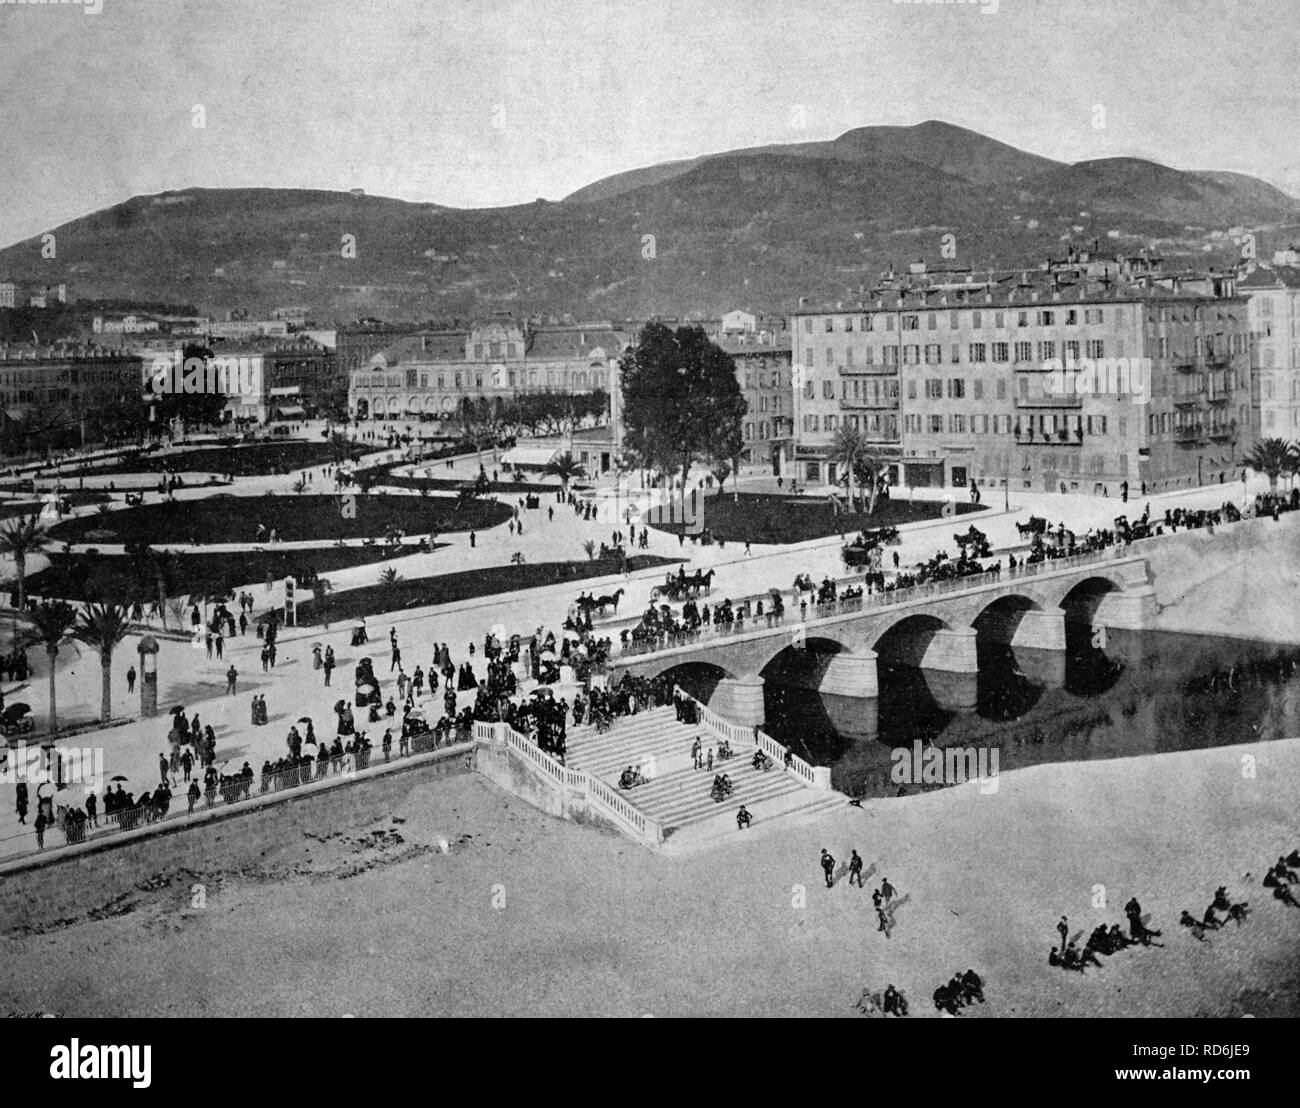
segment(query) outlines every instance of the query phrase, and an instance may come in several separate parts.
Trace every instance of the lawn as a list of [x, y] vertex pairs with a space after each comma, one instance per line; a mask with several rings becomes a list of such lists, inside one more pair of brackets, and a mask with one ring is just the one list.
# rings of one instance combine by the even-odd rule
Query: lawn
[[[322, 610], [320, 600], [309, 600], [298, 606], [299, 623], [340, 622], [388, 612], [496, 595], [568, 581], [576, 582], [590, 578], [611, 575], [619, 571], [616, 561], [598, 560], [583, 562], [559, 562], [501, 566], [436, 576], [400, 580], [390, 585], [377, 584], [329, 595]], [[679, 560], [639, 554], [630, 559], [633, 571], [662, 565], [677, 565]]]
[[[398, 476], [390, 474], [378, 479], [377, 483], [394, 487], [446, 492], [453, 492], [465, 486], [468, 482], [463, 478], [457, 479]], [[546, 494], [552, 496], [562, 488], [558, 482], [547, 484], [541, 483], [519, 482], [512, 481], [489, 482], [487, 491], [491, 493], [512, 494]]]
[[[381, 546], [329, 548], [230, 553], [179, 552], [169, 593], [179, 596], [195, 594], [226, 594], [240, 587], [266, 582], [268, 575], [277, 582], [291, 575], [304, 587], [312, 587], [315, 577], [341, 569], [380, 562], [390, 557]], [[55, 553], [51, 566], [26, 578], [27, 593], [38, 596], [55, 596], [76, 602], [94, 598], [138, 598], [147, 603], [156, 597], [156, 584], [147, 566], [134, 556], [95, 554], [60, 555]], [[409, 546], [400, 553], [413, 553], [415, 547]]]
[[453, 499], [373, 495], [326, 496], [313, 494], [241, 497], [221, 494], [200, 500], [171, 501], [62, 522], [52, 529], [52, 538], [61, 542], [101, 544], [142, 542], [153, 544], [183, 543], [256, 542], [258, 523], [275, 530], [281, 542], [382, 536], [389, 527], [396, 527], [413, 536], [486, 529], [506, 522], [512, 512], [506, 506], [490, 500], [475, 501], [456, 511]]
[[[862, 530], [939, 518], [943, 514], [944, 502], [931, 500], [880, 499], [873, 514], [857, 513], [836, 514], [828, 500], [819, 497], [741, 493], [737, 501], [731, 493], [708, 496], [703, 503], [703, 525], [717, 541], [786, 544], [843, 534], [849, 538]], [[965, 514], [985, 509], [960, 501], [950, 508], [953, 514]], [[654, 527], [672, 534], [682, 533], [683, 523], [651, 523]]]
[[[206, 447], [177, 451], [135, 452], [107, 465], [85, 467], [63, 472], [63, 476], [95, 476], [142, 473], [184, 472], [208, 472], [241, 476], [256, 476], [280, 474], [333, 463], [335, 459], [334, 447], [326, 442], [312, 442], [300, 440]], [[354, 458], [365, 452], [361, 447], [352, 447], [351, 453]]]

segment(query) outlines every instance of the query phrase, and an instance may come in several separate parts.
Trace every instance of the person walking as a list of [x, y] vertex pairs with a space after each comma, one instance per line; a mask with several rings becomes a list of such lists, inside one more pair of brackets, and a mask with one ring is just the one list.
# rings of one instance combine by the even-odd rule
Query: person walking
[[889, 883], [887, 878], [884, 878], [880, 890], [884, 901], [887, 907], [896, 894], [896, 889]]
[[181, 756], [181, 767], [183, 771], [183, 778], [185, 782], [190, 782], [194, 761], [194, 757], [188, 747]]
[[849, 868], [849, 884], [852, 885], [856, 876], [859, 888], [864, 887], [862, 881], [863, 861], [854, 848], [851, 852], [851, 856]]
[[90, 827], [97, 827], [98, 801], [97, 797], [93, 791], [86, 796], [85, 806], [87, 821]]
[[38, 845], [38, 850], [43, 850], [44, 846], [44, 834], [47, 824], [47, 822], [43, 811], [39, 811], [34, 823], [34, 829]]
[[401, 669], [401, 652], [394, 642], [391, 653], [390, 662], [390, 673], [395, 669]]
[[16, 784], [16, 793], [15, 797], [16, 811], [18, 817], [18, 821], [21, 825], [25, 825], [25, 819], [29, 805], [29, 797], [28, 786], [25, 781], [21, 781]]
[[322, 666], [324, 674], [324, 686], [328, 688], [331, 684], [331, 674], [336, 665], [335, 656], [331, 645], [326, 650]]
[[128, 687], [128, 694], [133, 694], [137, 677], [137, 673], [135, 668], [132, 664], [128, 669], [126, 676]]
[[236, 695], [236, 683], [238, 674], [233, 662], [226, 674], [227, 682], [226, 695]]
[[833, 887], [834, 879], [835, 860], [824, 847], [821, 851], [821, 863], [827, 888]]
[[224, 635], [219, 629], [214, 636], [215, 655], [217, 659], [223, 659], [224, 639]]
[[1056, 928], [1061, 937], [1061, 951], [1065, 950], [1067, 943], [1069, 931], [1068, 919], [1064, 914], [1057, 923]]
[[188, 811], [191, 815], [201, 794], [197, 779], [191, 781], [190, 786], [187, 792]]

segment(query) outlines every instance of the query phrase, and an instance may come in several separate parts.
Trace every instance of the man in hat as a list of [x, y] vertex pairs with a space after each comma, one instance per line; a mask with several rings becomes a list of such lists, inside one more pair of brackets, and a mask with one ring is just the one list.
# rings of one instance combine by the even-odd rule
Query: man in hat
[[824, 847], [821, 851], [821, 863], [827, 888], [833, 887], [834, 879], [835, 860]]

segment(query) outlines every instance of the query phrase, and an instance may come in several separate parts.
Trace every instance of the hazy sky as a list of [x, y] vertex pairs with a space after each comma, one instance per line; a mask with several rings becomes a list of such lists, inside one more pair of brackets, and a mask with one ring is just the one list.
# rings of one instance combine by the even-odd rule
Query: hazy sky
[[[89, 0], [97, 15], [75, 4], [28, 6], [0, 0], [0, 246], [135, 195], [193, 186], [364, 187], [369, 193], [469, 207], [558, 198], [604, 175], [656, 162], [753, 144], [830, 138], [856, 126], [944, 119], [1058, 160], [1137, 155], [1181, 167], [1250, 172], [1300, 195], [1300, 0], [998, 0], [989, 15], [977, 4], [902, 4], [887, 0]], [[206, 126], [193, 126], [201, 104]]]

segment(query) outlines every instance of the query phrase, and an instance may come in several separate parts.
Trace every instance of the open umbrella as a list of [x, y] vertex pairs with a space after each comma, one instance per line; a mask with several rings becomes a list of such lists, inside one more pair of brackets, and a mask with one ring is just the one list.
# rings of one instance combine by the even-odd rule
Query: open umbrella
[[127, 776], [119, 774], [114, 776], [109, 780], [112, 782], [125, 782], [129, 780]]
[[18, 702], [6, 707], [0, 717], [6, 725], [12, 725], [32, 711], [27, 703]]
[[555, 660], [557, 656], [554, 649], [547, 649], [542, 651], [539, 657], [542, 660]]
[[299, 723], [307, 723], [309, 724], [313, 722], [311, 717], [301, 717], [296, 721]]
[[318, 745], [315, 743], [305, 743], [301, 748], [302, 755], [310, 758], [315, 759], [318, 753]]
[[345, 705], [345, 700], [341, 699], [334, 704], [333, 709], [334, 713], [338, 713], [342, 711]]
[[47, 781], [42, 783], [38, 786], [37, 793], [38, 798], [46, 798], [54, 795], [55, 791], [55, 787], [53, 783]]
[[175, 715], [181, 713], [185, 710], [183, 706], [177, 706], [170, 709], [170, 714]]
[[545, 698], [546, 699], [553, 699], [554, 695], [552, 689], [548, 687], [543, 686], [533, 689], [529, 695], [535, 699]]

